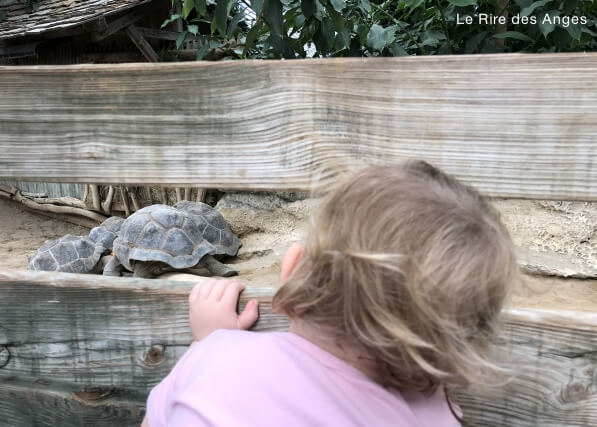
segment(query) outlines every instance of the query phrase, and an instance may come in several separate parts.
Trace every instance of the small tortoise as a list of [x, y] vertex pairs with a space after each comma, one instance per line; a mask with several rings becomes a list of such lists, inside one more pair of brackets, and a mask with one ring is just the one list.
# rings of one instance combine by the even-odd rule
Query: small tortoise
[[89, 238], [95, 242], [96, 244], [100, 244], [104, 247], [106, 251], [111, 251], [113, 247], [113, 242], [116, 238], [119, 231], [125, 219], [117, 216], [112, 216], [106, 220], [98, 226], [92, 229], [89, 234]]
[[55, 271], [75, 273], [84, 273], [97, 272], [100, 258], [105, 249], [86, 236], [79, 236], [67, 235], [52, 241], [46, 241], [34, 254], [29, 257], [28, 269], [32, 270]]
[[[114, 243], [114, 257], [104, 269], [103, 275], [119, 275], [122, 267], [134, 272], [134, 277], [152, 277], [167, 271], [182, 270], [194, 272], [193, 269], [205, 267], [211, 275], [228, 276], [238, 274], [235, 270], [217, 261], [213, 256], [221, 254], [235, 255], [240, 246], [240, 240], [226, 227], [222, 227], [221, 222], [216, 219], [213, 225], [212, 221], [218, 217], [202, 215], [197, 212], [192, 214], [185, 210], [165, 205], [151, 205], [136, 212], [125, 220]], [[226, 229], [230, 234], [226, 235]]]

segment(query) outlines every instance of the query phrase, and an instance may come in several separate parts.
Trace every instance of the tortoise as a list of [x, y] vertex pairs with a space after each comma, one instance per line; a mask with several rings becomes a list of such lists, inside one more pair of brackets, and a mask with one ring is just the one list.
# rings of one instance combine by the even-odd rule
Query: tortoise
[[140, 209], [125, 220], [113, 245], [114, 258], [104, 267], [103, 275], [119, 275], [123, 267], [133, 272], [134, 277], [152, 277], [167, 271], [183, 270], [195, 273], [197, 269], [206, 268], [210, 275], [229, 276], [237, 274], [236, 270], [217, 261], [213, 256], [222, 254], [235, 255], [240, 247], [240, 240], [231, 232], [222, 217], [223, 225], [216, 215], [201, 214], [199, 209], [190, 214], [191, 207], [185, 206], [185, 210], [166, 205], [158, 204]]
[[75, 236], [69, 234], [58, 239], [51, 241], [47, 241], [34, 253], [29, 258], [28, 269], [32, 270], [55, 271], [75, 273], [97, 273], [101, 256], [105, 249], [101, 244], [97, 244], [87, 236]]
[[113, 242], [117, 236], [117, 234], [121, 227], [125, 219], [117, 216], [112, 216], [107, 219], [98, 226], [92, 229], [89, 234], [89, 238], [97, 244], [101, 244], [106, 250], [112, 250], [113, 246]]
[[[205, 222], [211, 226], [206, 231], [203, 237], [216, 247], [216, 254], [225, 254], [231, 256], [235, 256], [242, 245], [240, 240], [231, 230], [228, 224], [220, 212], [209, 205], [205, 203], [188, 201], [184, 200], [175, 204], [174, 207], [178, 209], [186, 212], [193, 216], [198, 222], [203, 223]], [[215, 233], [211, 228], [212, 226], [215, 230]]]

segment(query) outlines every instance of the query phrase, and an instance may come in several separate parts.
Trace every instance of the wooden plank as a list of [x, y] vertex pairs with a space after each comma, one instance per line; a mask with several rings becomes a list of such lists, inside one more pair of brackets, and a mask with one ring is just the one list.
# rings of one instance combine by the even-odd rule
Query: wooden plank
[[129, 25], [125, 30], [126, 33], [143, 55], [149, 62], [158, 62], [159, 60], [158, 55], [144, 37], [137, 29], [134, 25]]
[[[160, 280], [129, 279], [59, 273], [0, 271], [0, 354], [10, 354], [0, 371], [0, 384], [9, 381], [55, 381], [80, 388], [122, 390], [136, 390], [144, 395], [167, 373], [186, 348], [191, 338], [187, 322], [187, 295], [192, 283]], [[585, 312], [515, 309], [508, 313], [506, 326], [499, 340], [515, 366], [515, 378], [508, 386], [485, 397], [466, 391], [459, 392], [458, 400], [470, 425], [499, 427], [588, 426], [597, 425], [597, 395], [593, 392], [597, 387], [597, 314]], [[259, 321], [255, 330], [284, 330], [288, 325], [288, 319], [272, 312], [270, 302], [275, 289], [271, 288], [248, 287], [241, 296], [241, 307], [252, 297], [261, 300]], [[0, 405], [0, 419], [10, 410]]]
[[425, 158], [479, 188], [483, 192], [493, 196], [597, 200], [597, 169], [593, 161], [597, 154], [597, 85], [597, 53], [532, 55], [521, 54], [360, 59], [350, 58], [285, 61], [228, 61], [220, 63], [121, 64], [42, 67], [0, 67], [3, 95], [0, 107], [0, 178], [84, 183], [157, 185], [233, 189], [298, 189], [327, 188], [339, 173], [367, 164], [392, 164], [410, 158]]
[[150, 10], [156, 7], [157, 1], [152, 4], [137, 7], [132, 11], [112, 21], [102, 30], [92, 35], [91, 39], [96, 42], [104, 39], [130, 26], [139, 20]]
[[145, 413], [145, 403], [146, 397], [130, 391], [111, 388], [107, 389], [85, 389], [74, 385], [57, 383], [50, 380], [26, 381], [19, 381], [12, 378], [0, 380], [0, 413], [2, 417], [1, 425], [14, 427], [49, 426], [72, 427], [97, 427], [101, 426], [112, 427], [138, 427]]
[[[61, 273], [2, 271], [0, 275], [0, 345], [5, 345], [12, 357], [0, 371], [0, 379], [14, 377], [29, 379], [44, 379], [89, 386], [147, 390], [161, 380], [169, 371], [177, 359], [186, 351], [191, 340], [188, 318], [187, 296], [193, 285], [186, 282], [103, 277], [94, 275], [76, 275]], [[270, 301], [273, 290], [269, 288], [252, 288], [244, 292], [261, 301], [260, 318], [255, 330], [282, 329], [288, 325], [287, 319], [272, 312]], [[157, 363], [148, 357], [156, 345], [164, 347]]]
[[[180, 33], [179, 32], [169, 31], [151, 28], [141, 27], [137, 27], [137, 29], [144, 37], [157, 39], [175, 41], [178, 37]], [[186, 39], [189, 40], [189, 38]]]
[[526, 310], [513, 310], [509, 313], [508, 322], [501, 341], [509, 356], [515, 376], [511, 383], [499, 390], [492, 391], [490, 396], [483, 397], [473, 393], [459, 393], [458, 400], [470, 425], [485, 427], [506, 426], [527, 427], [597, 426], [597, 395], [595, 391], [597, 384], [597, 314], [572, 311]]

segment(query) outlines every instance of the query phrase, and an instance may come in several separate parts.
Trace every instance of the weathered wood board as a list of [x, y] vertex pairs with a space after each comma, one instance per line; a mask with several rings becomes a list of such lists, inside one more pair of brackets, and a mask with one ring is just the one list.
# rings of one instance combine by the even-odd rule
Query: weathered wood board
[[391, 164], [410, 158], [422, 158], [440, 166], [492, 196], [595, 200], [597, 196], [597, 102], [597, 53], [560, 54], [533, 55], [514, 54], [361, 59], [354, 58], [283, 61], [251, 61], [27, 67], [0, 67], [2, 98], [0, 114], [0, 178], [57, 182], [175, 185], [211, 188], [310, 190], [327, 187], [339, 173], [367, 164]]
[[[47, 425], [74, 425], [83, 419], [85, 425], [133, 425], [142, 419], [145, 395], [169, 370], [186, 349], [191, 339], [187, 321], [187, 295], [193, 284], [186, 282], [117, 278], [59, 273], [2, 271], [0, 275], [0, 373], [0, 419], [11, 420], [12, 426]], [[470, 425], [500, 427], [597, 426], [597, 372], [597, 314], [563, 311], [517, 309], [509, 312], [505, 329], [500, 339], [516, 368], [515, 379], [507, 386], [484, 398], [464, 391], [458, 394], [458, 400]], [[275, 288], [248, 287], [241, 296], [241, 307], [252, 297], [260, 300], [260, 319], [254, 330], [282, 330], [288, 327], [288, 320], [272, 311], [270, 302]], [[19, 416], [26, 406], [33, 410]], [[76, 413], [69, 421], [69, 411]]]

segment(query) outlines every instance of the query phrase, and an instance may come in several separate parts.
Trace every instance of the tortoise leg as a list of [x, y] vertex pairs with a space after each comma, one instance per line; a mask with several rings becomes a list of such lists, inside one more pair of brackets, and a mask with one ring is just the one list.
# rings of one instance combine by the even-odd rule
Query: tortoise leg
[[218, 261], [214, 257], [210, 255], [205, 255], [199, 262], [196, 267], [204, 267], [214, 276], [228, 277], [237, 275], [239, 272], [229, 266]]
[[116, 256], [112, 256], [110, 260], [106, 265], [103, 270], [103, 275], [110, 276], [121, 276], [121, 273], [124, 268]]
[[152, 278], [160, 275], [166, 272], [170, 271], [174, 271], [176, 270], [164, 263], [155, 261], [157, 262], [135, 262], [133, 266], [133, 277], [140, 278]]

